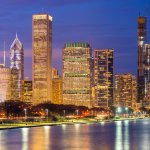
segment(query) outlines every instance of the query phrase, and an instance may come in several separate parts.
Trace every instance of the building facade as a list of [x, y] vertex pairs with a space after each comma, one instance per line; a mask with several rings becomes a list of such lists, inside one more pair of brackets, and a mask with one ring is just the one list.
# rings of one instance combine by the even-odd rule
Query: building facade
[[143, 100], [145, 96], [145, 79], [144, 75], [145, 77], [144, 72], [144, 62], [146, 55], [144, 48], [146, 46], [144, 46], [147, 39], [147, 18], [145, 17], [140, 16], [139, 18], [138, 16], [138, 78], [137, 76], [138, 84], [138, 102], [143, 101]]
[[62, 77], [58, 76], [58, 77], [52, 79], [52, 103], [57, 104], [62, 104], [63, 97], [62, 92]]
[[120, 107], [118, 106], [123, 107], [132, 107], [132, 109], [135, 105], [137, 101], [137, 84], [136, 77], [133, 75], [129, 73], [127, 74], [122, 74], [118, 75], [120, 74], [115, 75], [115, 103], [114, 101], [115, 106]]
[[[17, 77], [19, 77], [15, 80], [17, 80], [17, 86], [13, 87], [17, 89], [14, 89], [19, 92], [15, 94], [18, 94], [14, 97], [12, 98], [15, 100], [22, 100], [23, 94], [23, 87], [22, 83], [24, 78], [24, 53], [23, 46], [19, 39], [18, 38], [17, 34], [16, 33], [16, 37], [12, 44], [10, 48], [10, 67], [12, 70], [13, 73], [15, 69], [19, 70], [17, 71], [18, 73]], [[19, 99], [14, 99], [17, 97]]]
[[52, 78], [58, 78], [59, 77], [58, 70], [59, 69], [53, 68], [52, 69]]
[[25, 102], [31, 103], [32, 101], [32, 81], [28, 80], [25, 80], [23, 86], [24, 84], [23, 88], [24, 86], [24, 99], [23, 97], [24, 101]]
[[[19, 74], [19, 70], [15, 67], [14, 66], [11, 70], [11, 100], [20, 100], [19, 93], [20, 92], [18, 88], [18, 82]], [[23, 83], [22, 85], [23, 80], [20, 81], [21, 87], [21, 92], [23, 92], [23, 88], [22, 90], [23, 85]], [[23, 97], [21, 97], [21, 100], [23, 100]]]
[[52, 17], [47, 14], [37, 14], [32, 16], [32, 49], [33, 53], [32, 66], [32, 71], [33, 89], [33, 104], [36, 104], [51, 101], [52, 99]]
[[80, 106], [84, 106], [91, 107], [92, 93], [91, 84], [92, 68], [92, 50], [89, 44], [87, 43], [67, 43], [69, 44], [65, 44], [65, 46], [63, 50], [63, 102], [64, 104], [68, 104]]
[[95, 50], [94, 55], [94, 75], [95, 93], [95, 99], [97, 103], [97, 106], [104, 108], [106, 108], [110, 107], [113, 103], [113, 96], [114, 90], [113, 83], [114, 65], [114, 50], [112, 49], [102, 49], [98, 50]]
[[10, 100], [11, 98], [11, 69], [6, 67], [3, 66], [5, 65], [0, 65], [0, 103], [3, 102], [7, 101], [5, 100]]
[[59, 77], [58, 70], [59, 69], [53, 68], [52, 69], [52, 103], [57, 104], [62, 104], [63, 97], [62, 94], [62, 78], [60, 75]]
[[150, 87], [149, 89], [150, 79], [150, 44], [144, 44], [144, 53], [145, 53], [143, 66], [144, 70], [143, 68], [144, 72], [144, 97], [142, 105], [143, 103], [143, 106], [145, 106], [149, 105], [149, 98], [150, 90], [149, 92]]

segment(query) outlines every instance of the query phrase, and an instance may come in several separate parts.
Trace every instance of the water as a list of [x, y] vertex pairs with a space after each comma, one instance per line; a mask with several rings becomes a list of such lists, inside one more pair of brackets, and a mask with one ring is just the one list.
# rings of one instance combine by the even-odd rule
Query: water
[[119, 121], [111, 123], [87, 124], [83, 124], [55, 126], [47, 126], [43, 127], [27, 128], [7, 130], [0, 130], [0, 150], [150, 150], [150, 119], [143, 119], [145, 120], [127, 121]]

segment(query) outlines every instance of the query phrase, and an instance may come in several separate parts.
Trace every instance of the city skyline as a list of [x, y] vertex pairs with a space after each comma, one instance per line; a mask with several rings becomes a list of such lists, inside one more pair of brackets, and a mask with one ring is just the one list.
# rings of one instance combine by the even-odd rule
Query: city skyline
[[[25, 77], [28, 76], [31, 78], [31, 61], [32, 47], [31, 49], [32, 41], [31, 37], [32, 21], [32, 14], [37, 13], [42, 11], [42, 8], [49, 14], [53, 16], [54, 20], [53, 29], [53, 61], [54, 67], [58, 68], [61, 73], [62, 67], [61, 61], [62, 55], [62, 50], [64, 43], [69, 42], [89, 42], [93, 50], [97, 48], [115, 48], [115, 73], [119, 73], [130, 72], [136, 74], [137, 60], [137, 17], [139, 16], [139, 12], [141, 12], [141, 15], [145, 15], [146, 9], [146, 0], [144, 4], [142, 0], [120, 2], [115, 0], [114, 4], [111, 2], [103, 2], [105, 1], [98, 2], [95, 0], [91, 2], [89, 1], [81, 1], [83, 2], [75, 1], [70, 2], [65, 0], [66, 3], [60, 2], [49, 1], [41, 2], [37, 2], [36, 6], [30, 7], [26, 10], [19, 9], [15, 11], [15, 13], [10, 14], [12, 9], [11, 8], [17, 9], [18, 8], [26, 8], [29, 4], [33, 4], [34, 2], [27, 1], [25, 2], [13, 1], [16, 5], [11, 6], [12, 2], [4, 1], [6, 2], [2, 2], [2, 6], [6, 4], [9, 9], [1, 11], [3, 17], [1, 19], [1, 28], [3, 29], [0, 35], [0, 39], [1, 43], [0, 45], [1, 55], [0, 60], [2, 63], [3, 59], [2, 55], [3, 53], [3, 41], [6, 40], [7, 60], [7, 66], [9, 66], [9, 48], [16, 32], [21, 40], [24, 46], [25, 56]], [[20, 22], [15, 23], [12, 19], [17, 20], [21, 18], [25, 18]], [[128, 62], [124, 62], [123, 59], [127, 59], [128, 57]], [[148, 37], [149, 35], [149, 21], [148, 23]], [[110, 12], [106, 11], [108, 6]], [[10, 21], [13, 21], [13, 24], [9, 24]], [[129, 18], [128, 12], [131, 16]], [[24, 32], [25, 29], [28, 32]], [[88, 20], [90, 17], [90, 22]], [[75, 11], [78, 10], [78, 12]], [[148, 39], [149, 42], [149, 36]]]

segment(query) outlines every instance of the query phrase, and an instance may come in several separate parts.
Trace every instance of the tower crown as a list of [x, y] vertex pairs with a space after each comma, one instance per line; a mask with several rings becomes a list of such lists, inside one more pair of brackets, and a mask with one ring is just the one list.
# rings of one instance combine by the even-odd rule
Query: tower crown
[[23, 45], [22, 44], [18, 38], [18, 36], [16, 32], [16, 36], [10, 48], [10, 49], [14, 49], [12, 48], [17, 47], [19, 49], [21, 49]]

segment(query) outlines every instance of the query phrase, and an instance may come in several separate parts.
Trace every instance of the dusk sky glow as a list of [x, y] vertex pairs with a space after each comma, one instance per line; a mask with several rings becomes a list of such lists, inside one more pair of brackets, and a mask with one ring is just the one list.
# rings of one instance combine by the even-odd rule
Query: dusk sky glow
[[[61, 74], [62, 53], [62, 49], [66, 42], [89, 42], [93, 49], [108, 48], [114, 48], [115, 54], [115, 73], [121, 73], [130, 72], [136, 74], [137, 70], [137, 18], [140, 11], [142, 15], [146, 15], [146, 0], [41, 0], [37, 1], [33, 0], [1, 0], [0, 7], [1, 11], [0, 12], [0, 63], [3, 63], [3, 41], [6, 40], [7, 59], [6, 63], [9, 67], [9, 52], [10, 46], [15, 38], [16, 31], [20, 40], [24, 45], [25, 61], [25, 77], [27, 76], [31, 77], [32, 64], [32, 15], [42, 12], [42, 7], [44, 12], [50, 14], [53, 18], [53, 66], [59, 69]], [[148, 25], [148, 41], [150, 44], [150, 10], [149, 8]], [[150, 7], [150, 0], [149, 5]]]

